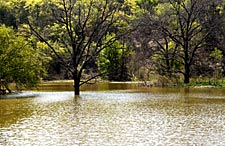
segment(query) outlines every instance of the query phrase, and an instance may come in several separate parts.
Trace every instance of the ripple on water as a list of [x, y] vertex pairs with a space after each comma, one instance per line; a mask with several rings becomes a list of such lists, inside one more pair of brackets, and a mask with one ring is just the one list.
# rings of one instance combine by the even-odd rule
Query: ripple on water
[[225, 106], [223, 103], [203, 102], [192, 100], [192, 97], [186, 98], [178, 94], [171, 94], [167, 95], [163, 94], [139, 93], [119, 92], [84, 92], [79, 99], [73, 99], [73, 92], [47, 93], [37, 93], [37, 98], [30, 100], [27, 109], [32, 111], [32, 113], [20, 119], [15, 123], [4, 127], [0, 127], [0, 145], [225, 145]]

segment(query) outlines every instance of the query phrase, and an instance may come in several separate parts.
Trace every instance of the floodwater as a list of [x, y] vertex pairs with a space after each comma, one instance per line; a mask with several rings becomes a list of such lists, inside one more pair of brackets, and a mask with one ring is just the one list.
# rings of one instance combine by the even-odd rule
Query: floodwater
[[[132, 145], [202, 145], [207, 146], [218, 145], [225, 145], [225, 89], [219, 88], [209, 89], [179, 89], [157, 88], [137, 88], [133, 85], [129, 85], [119, 84], [108, 85], [102, 90], [98, 86], [98, 91], [92, 89], [97, 89], [96, 85], [91, 85], [94, 87], [83, 88], [80, 97], [74, 97], [72, 91], [63, 91], [64, 87], [58, 92], [54, 90], [54, 86], [48, 91], [27, 91], [17, 95], [12, 95], [0, 100], [0, 145], [7, 146], [21, 146], [28, 145], [41, 146], [45, 145], [50, 146], [91, 145], [119, 145], [123, 146]], [[56, 89], [59, 90], [59, 84]]]

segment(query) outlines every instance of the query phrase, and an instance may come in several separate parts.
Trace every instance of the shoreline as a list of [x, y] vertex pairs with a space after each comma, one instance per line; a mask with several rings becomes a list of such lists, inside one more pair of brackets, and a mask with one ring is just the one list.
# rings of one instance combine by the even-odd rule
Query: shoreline
[[[221, 88], [221, 89], [225, 88], [225, 86], [219, 85], [185, 85], [178, 85], [158, 86], [152, 82], [150, 81], [116, 81], [112, 81], [100, 80], [96, 82], [91, 82], [88, 84], [87, 85], [104, 84], [104, 83], [115, 84], [135, 84], [139, 87], [136, 88], [154, 88], [154, 87], [159, 88], [189, 88], [198, 89], [217, 88]], [[60, 86], [61, 85], [67, 85], [72, 86], [74, 82], [72, 81], [74, 80], [53, 80], [49, 81], [45, 80], [42, 80], [38, 86], [42, 87], [44, 88], [45, 86], [54, 85]], [[22, 89], [22, 91], [17, 91], [13, 88], [12, 89], [12, 93], [8, 93], [2, 94], [0, 92], [0, 96], [4, 96], [18, 94], [22, 92], [23, 91], [26, 91], [30, 89]], [[11, 83], [12, 87], [13, 87], [13, 83], [12, 85]]]
[[[151, 81], [110, 81], [104, 80], [100, 80], [95, 82], [94, 81], [90, 81], [90, 82], [86, 84], [92, 84], [103, 83], [120, 84], [141, 84], [141, 86], [146, 87], [153, 87], [170, 88], [225, 88], [225, 84], [224, 86], [222, 85], [190, 85], [192, 84], [188, 85], [178, 85], [178, 84], [176, 85], [174, 84], [170, 86], [171, 85], [167, 86], [160, 86], [154, 85], [156, 84]], [[60, 84], [66, 83], [71, 84], [75, 82], [72, 80], [44, 80], [39, 83], [44, 85], [47, 84], [55, 83], [59, 84], [62, 83]]]

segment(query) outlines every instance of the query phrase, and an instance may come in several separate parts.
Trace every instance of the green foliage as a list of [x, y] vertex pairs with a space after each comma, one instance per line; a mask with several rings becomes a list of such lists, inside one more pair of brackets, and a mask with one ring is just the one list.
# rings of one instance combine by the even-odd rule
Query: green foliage
[[200, 86], [204, 86], [202, 87], [207, 86], [211, 86], [222, 87], [223, 86], [224, 87], [225, 86], [225, 82], [223, 81], [218, 81], [216, 82], [212, 81], [208, 81], [204, 80], [206, 81], [196, 82], [192, 82], [188, 84], [184, 84], [183, 86], [185, 87]]
[[216, 48], [214, 50], [210, 55], [211, 58], [212, 56], [215, 60], [219, 60], [218, 61], [222, 59], [223, 56], [222, 51]]
[[[214, 78], [214, 83], [225, 75], [224, 62], [224, 54], [225, 50], [223, 45], [225, 32], [224, 25], [225, 16], [224, 11], [224, 2], [217, 0], [213, 1], [207, 0], [143, 0], [70, 0], [0, 0], [0, 38], [0, 78], [7, 84], [11, 82], [16, 82], [18, 86], [33, 86], [43, 73], [42, 65], [49, 68], [49, 76], [54, 77], [54, 72], [69, 72], [70, 77], [74, 77], [76, 71], [80, 71], [75, 75], [79, 75], [85, 72], [91, 77], [96, 74], [98, 70], [106, 73], [104, 79], [115, 80], [129, 80], [128, 72], [134, 76], [133, 80], [137, 80], [136, 76], [140, 79], [145, 76], [153, 73], [168, 77], [174, 77], [185, 75], [189, 77], [197, 78], [201, 75]], [[127, 67], [128, 59], [132, 57], [134, 61]], [[52, 58], [51, 63], [45, 63]], [[130, 49], [134, 50], [132, 55]], [[90, 70], [95, 70], [92, 74]], [[55, 71], [51, 68], [57, 68]], [[139, 32], [135, 31], [140, 28]], [[9, 26], [13, 28], [6, 28]], [[40, 41], [36, 40], [37, 37]]]
[[13, 83], [12, 82], [16, 83], [16, 84], [18, 88], [23, 87], [29, 88], [30, 87], [35, 87], [40, 80], [45, 71], [44, 71], [42, 62], [43, 63], [44, 62], [41, 57], [41, 53], [39, 49], [37, 47], [36, 49], [32, 48], [31, 44], [22, 37], [18, 36], [11, 28], [7, 28], [7, 27], [3, 25], [1, 26], [0, 27], [0, 40], [1, 44], [0, 49], [0, 79], [2, 80], [1, 85], [7, 88], [9, 83]]
[[211, 52], [210, 57], [212, 57], [214, 62], [213, 61], [213, 65], [212, 63], [211, 66], [213, 69], [214, 70], [213, 75], [214, 83], [217, 83], [219, 79], [221, 79], [223, 76], [222, 71], [223, 73], [222, 62], [223, 56], [223, 52], [220, 50], [216, 48], [215, 47], [214, 51]]
[[[127, 71], [126, 63], [125, 61], [128, 56], [130, 52], [129, 53], [128, 49], [124, 43], [123, 45], [120, 41], [116, 40], [112, 45], [107, 47], [102, 51], [98, 60], [98, 64], [99, 68], [100, 71], [105, 73], [105, 74], [104, 78], [109, 80], [112, 81], [123, 81], [128, 80], [129, 77]], [[106, 39], [106, 41], [115, 36], [112, 35], [108, 35]]]
[[137, 6], [138, 6], [143, 9], [150, 11], [153, 10], [154, 7], [157, 6], [158, 2], [159, 4], [158, 0], [137, 0], [136, 2]]

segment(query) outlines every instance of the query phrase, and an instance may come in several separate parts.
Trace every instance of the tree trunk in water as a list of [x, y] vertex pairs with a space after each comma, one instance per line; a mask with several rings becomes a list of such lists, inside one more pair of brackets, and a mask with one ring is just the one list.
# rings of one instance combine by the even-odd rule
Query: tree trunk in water
[[80, 79], [76, 79], [75, 77], [74, 82], [74, 94], [76, 95], [80, 95], [80, 84], [79, 86], [80, 82]]

